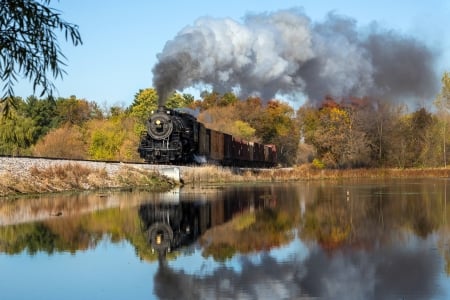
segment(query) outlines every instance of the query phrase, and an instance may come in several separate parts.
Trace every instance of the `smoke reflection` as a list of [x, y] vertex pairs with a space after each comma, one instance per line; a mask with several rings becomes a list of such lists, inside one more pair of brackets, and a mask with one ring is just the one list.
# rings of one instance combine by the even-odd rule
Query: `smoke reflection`
[[307, 257], [300, 258], [296, 249], [291, 249], [291, 260], [279, 261], [269, 253], [261, 254], [261, 259], [257, 262], [245, 256], [240, 259], [240, 271], [223, 265], [207, 276], [187, 274], [182, 270], [175, 271], [167, 264], [161, 264], [155, 278], [155, 294], [162, 299], [171, 299], [182, 294], [184, 299], [317, 299], [430, 299], [444, 297], [444, 292], [436, 286], [436, 280], [441, 270], [437, 253], [430, 250], [431, 240], [421, 241], [411, 236], [410, 244], [372, 252], [344, 249], [329, 255], [317, 246], [312, 246]]

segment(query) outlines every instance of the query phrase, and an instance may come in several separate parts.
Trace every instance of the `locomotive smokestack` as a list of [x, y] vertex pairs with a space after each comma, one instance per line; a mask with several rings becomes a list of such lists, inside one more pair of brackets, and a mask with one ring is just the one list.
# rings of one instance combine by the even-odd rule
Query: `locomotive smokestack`
[[393, 100], [407, 96], [421, 100], [433, 97], [438, 88], [438, 80], [433, 68], [436, 59], [435, 53], [421, 41], [374, 25], [364, 32], [358, 28], [355, 20], [330, 13], [324, 22], [314, 23], [301, 10], [293, 9], [258, 15], [247, 15], [242, 23], [229, 19], [200, 18], [192, 25], [181, 30], [173, 40], [167, 42], [153, 69], [155, 87], [159, 93], [161, 105], [172, 91], [199, 84], [211, 85], [214, 90], [222, 93], [234, 90], [243, 98], [253, 94], [268, 100], [279, 94], [294, 96], [300, 94], [306, 95], [310, 101], [319, 101], [327, 95], [339, 97], [354, 96], [375, 96]]

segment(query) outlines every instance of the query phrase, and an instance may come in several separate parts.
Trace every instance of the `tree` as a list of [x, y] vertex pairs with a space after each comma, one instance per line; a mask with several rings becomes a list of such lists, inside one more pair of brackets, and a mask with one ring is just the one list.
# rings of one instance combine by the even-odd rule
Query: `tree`
[[[36, 128], [35, 132], [34, 143], [40, 138], [49, 132], [53, 128], [59, 126], [58, 118], [57, 117], [56, 104], [53, 100], [48, 98], [40, 100], [34, 96], [29, 96], [26, 100], [23, 106], [23, 109], [25, 116], [30, 118], [34, 121]], [[17, 110], [21, 110], [20, 106]]]
[[443, 154], [444, 166], [448, 165], [447, 164], [447, 155], [446, 151], [447, 137], [447, 121], [449, 117], [450, 107], [450, 73], [446, 71], [443, 75], [441, 80], [442, 84], [441, 91], [436, 98], [434, 103], [438, 109], [440, 116], [441, 114], [442, 126], [442, 135], [443, 143], [442, 141]]
[[61, 123], [68, 123], [74, 125], [81, 125], [85, 122], [89, 120], [97, 117], [97, 112], [93, 112], [92, 109], [96, 107], [92, 105], [84, 99], [78, 99], [73, 95], [68, 98], [60, 98], [56, 101], [56, 105], [59, 121]]
[[445, 109], [448, 113], [450, 110], [450, 72], [445, 72], [443, 75], [441, 80], [442, 84], [441, 91], [438, 95], [435, 101], [436, 106], [440, 108]]
[[123, 113], [119, 115], [111, 117], [106, 120], [91, 120], [86, 124], [88, 140], [88, 155], [93, 159], [107, 160], [136, 161], [140, 160], [137, 150], [139, 142], [139, 135], [136, 131], [136, 119]]
[[66, 40], [70, 39], [74, 47], [83, 43], [77, 26], [61, 19], [59, 11], [49, 7], [51, 0], [34, 1], [30, 0], [0, 0], [0, 78], [3, 85], [2, 89], [4, 93], [0, 99], [0, 103], [5, 103], [2, 110], [7, 113], [11, 105], [15, 107], [14, 86], [20, 74], [32, 82], [34, 92], [40, 86], [42, 95], [47, 94], [51, 96], [54, 85], [49, 77], [62, 78], [65, 73], [63, 68], [65, 57], [59, 46], [55, 31], [63, 32]]
[[249, 140], [254, 139], [254, 135], [256, 130], [253, 128], [246, 122], [239, 120], [237, 120], [233, 122], [233, 126], [231, 128], [231, 134], [235, 136], [241, 137], [247, 140]]
[[158, 96], [156, 90], [151, 88], [141, 89], [135, 96], [133, 102], [129, 108], [130, 114], [135, 117], [137, 117], [144, 125], [147, 118], [149, 117], [150, 113], [158, 107]]
[[68, 123], [59, 128], [54, 129], [51, 131], [33, 147], [33, 154], [39, 156], [68, 158], [75, 159], [83, 159], [87, 158], [87, 148], [83, 134], [82, 128], [76, 125], [72, 125]]
[[285, 165], [291, 165], [296, 161], [296, 157], [299, 140], [299, 130], [294, 118], [295, 114], [294, 109], [287, 104], [277, 101], [269, 101], [267, 105], [255, 122], [254, 124], [249, 124], [256, 129], [256, 135], [261, 138], [261, 142], [265, 144], [274, 144], [277, 146], [279, 162]]
[[[21, 155], [28, 154], [28, 150], [34, 141], [34, 138], [36, 134], [36, 128], [34, 122], [31, 118], [25, 116], [20, 112], [13, 111], [8, 117], [4, 116], [0, 116], [0, 154], [5, 155]], [[22, 105], [23, 101], [19, 98], [14, 100]]]
[[360, 114], [362, 103], [354, 103], [346, 105], [336, 103], [333, 99], [327, 98], [319, 109], [309, 107], [301, 108], [298, 113], [298, 118], [304, 142], [308, 144], [313, 145], [317, 152], [317, 158], [328, 167], [344, 167], [367, 166], [370, 160], [370, 154], [369, 141], [363, 126], [364, 122]]
[[437, 137], [435, 134], [437, 124], [437, 120], [425, 108], [421, 108], [416, 111], [398, 118], [393, 129], [393, 134], [388, 156], [390, 160], [390, 165], [395, 165], [400, 168], [409, 167], [415, 167], [436, 166], [438, 159], [435, 155], [439, 154], [439, 150], [437, 146]]
[[194, 97], [192, 95], [186, 94], [173, 93], [168, 99], [166, 104], [165, 106], [169, 108], [177, 108], [186, 107], [191, 104], [193, 103], [193, 101]]

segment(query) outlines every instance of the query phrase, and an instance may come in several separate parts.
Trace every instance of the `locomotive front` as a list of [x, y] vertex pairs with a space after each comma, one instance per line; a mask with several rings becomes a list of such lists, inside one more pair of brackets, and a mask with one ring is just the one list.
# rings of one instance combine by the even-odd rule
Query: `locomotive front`
[[176, 111], [168, 109], [164, 107], [159, 107], [157, 111], [151, 115], [147, 122], [147, 130], [142, 136], [138, 151], [141, 157], [147, 162], [160, 164], [163, 163], [172, 163], [189, 162], [195, 149], [194, 138], [196, 122], [195, 118], [187, 114], [180, 113]]

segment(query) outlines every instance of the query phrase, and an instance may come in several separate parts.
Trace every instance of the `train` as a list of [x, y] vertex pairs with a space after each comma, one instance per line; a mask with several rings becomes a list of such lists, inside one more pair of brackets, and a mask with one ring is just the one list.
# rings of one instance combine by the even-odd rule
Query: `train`
[[264, 144], [248, 141], [226, 133], [207, 128], [203, 123], [199, 122], [193, 114], [179, 109], [170, 109], [161, 105], [157, 110], [152, 112], [147, 121], [145, 131], [141, 133], [140, 142], [138, 148], [138, 152], [140, 156], [145, 162], [153, 164], [171, 164], [182, 165], [207, 163], [218, 164], [225, 166], [248, 167], [256, 167], [263, 168], [276, 166], [277, 162], [277, 150], [275, 145], [271, 144]]

